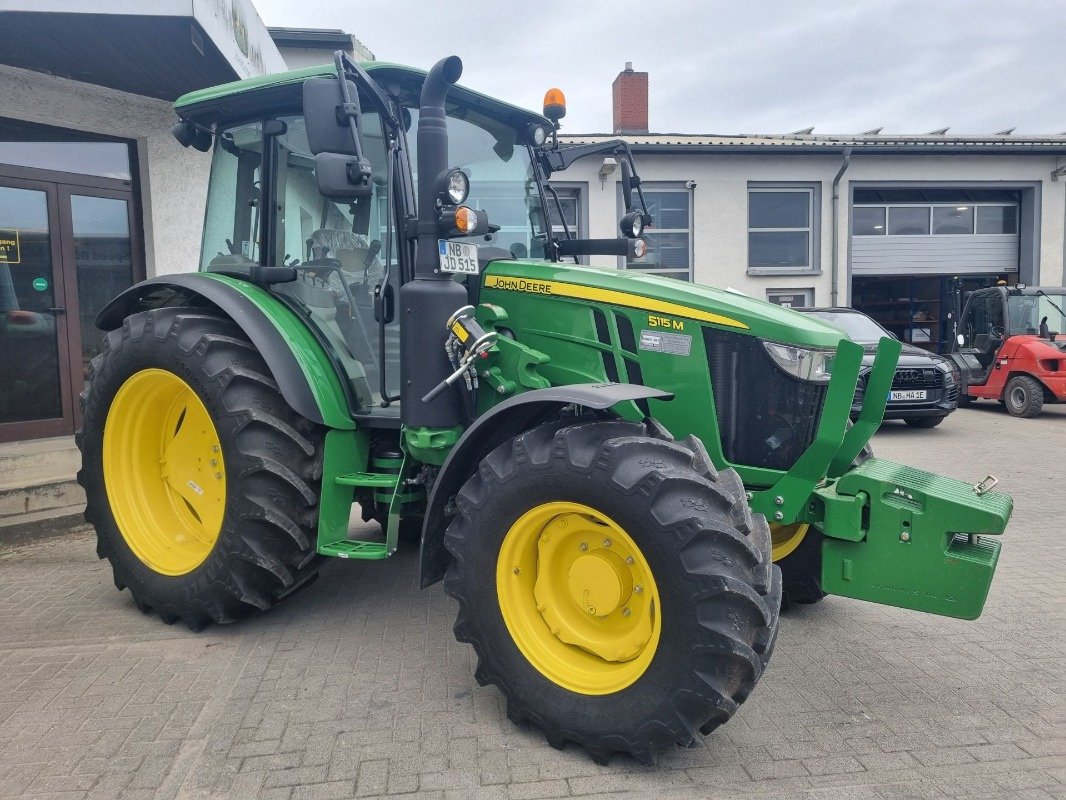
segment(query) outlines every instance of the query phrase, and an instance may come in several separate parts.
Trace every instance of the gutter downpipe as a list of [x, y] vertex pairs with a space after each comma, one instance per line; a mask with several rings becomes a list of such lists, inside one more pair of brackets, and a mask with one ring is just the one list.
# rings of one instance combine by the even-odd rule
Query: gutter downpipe
[[844, 147], [843, 152], [843, 160], [833, 180], [832, 185], [831, 213], [832, 217], [831, 270], [831, 306], [835, 308], [838, 304], [839, 245], [838, 239], [839, 217], [839, 190], [840, 182], [850, 163], [852, 151], [852, 147]]

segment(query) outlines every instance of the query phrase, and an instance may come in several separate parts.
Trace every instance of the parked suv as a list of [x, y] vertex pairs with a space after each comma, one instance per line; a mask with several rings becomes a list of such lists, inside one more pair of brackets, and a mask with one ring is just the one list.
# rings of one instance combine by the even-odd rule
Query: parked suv
[[[909, 344], [903, 344], [903, 349], [897, 366], [884, 416], [885, 419], [901, 419], [910, 426], [921, 428], [931, 428], [940, 424], [946, 416], [957, 408], [959, 395], [960, 371], [950, 360]], [[858, 415], [865, 389], [865, 378], [872, 366], [877, 342], [884, 337], [897, 338], [867, 315], [850, 308], [800, 308], [795, 310], [814, 315], [843, 331], [854, 341], [864, 346], [863, 370], [852, 405], [852, 418]]]

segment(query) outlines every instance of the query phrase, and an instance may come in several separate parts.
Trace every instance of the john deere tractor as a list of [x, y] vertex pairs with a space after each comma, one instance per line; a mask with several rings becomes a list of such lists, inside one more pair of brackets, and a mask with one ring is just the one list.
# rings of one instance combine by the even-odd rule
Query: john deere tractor
[[[455, 635], [477, 651], [477, 681], [500, 687], [512, 720], [535, 723], [554, 747], [576, 741], [602, 763], [619, 751], [649, 763], [664, 746], [692, 743], [731, 717], [759, 680], [773, 651], [782, 603], [814, 602], [828, 593], [972, 620], [981, 613], [998, 556], [1012, 501], [1004, 495], [869, 456], [865, 445], [881, 421], [900, 345], [885, 338], [865, 382], [861, 415], [848, 423], [864, 349], [819, 320], [733, 293], [626, 270], [584, 268], [577, 261], [594, 254], [640, 260], [649, 215], [629, 148], [623, 141], [564, 147], [555, 135], [566, 108], [560, 91], [550, 91], [543, 116], [457, 86], [463, 65], [453, 56], [424, 71], [383, 63], [356, 64], [339, 52], [333, 64], [208, 88], [179, 99], [174, 134], [182, 144], [213, 153], [200, 270], [151, 278], [116, 297], [97, 318], [107, 340], [83, 395], [82, 482], [103, 557], [141, 610], [196, 629], [269, 609], [310, 583], [326, 557], [377, 561], [417, 545], [423, 587], [441, 580], [458, 605]], [[584, 156], [619, 160], [624, 210], [618, 239], [579, 239], [566, 227], [550, 177]], [[353, 539], [348, 521], [355, 505], [382, 533]]]

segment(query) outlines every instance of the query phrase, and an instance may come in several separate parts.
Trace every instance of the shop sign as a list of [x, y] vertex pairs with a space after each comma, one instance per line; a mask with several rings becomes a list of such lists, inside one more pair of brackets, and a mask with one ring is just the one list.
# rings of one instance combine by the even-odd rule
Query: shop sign
[[17, 264], [21, 262], [20, 253], [19, 235], [17, 230], [9, 229], [0, 229], [0, 263], [7, 264]]

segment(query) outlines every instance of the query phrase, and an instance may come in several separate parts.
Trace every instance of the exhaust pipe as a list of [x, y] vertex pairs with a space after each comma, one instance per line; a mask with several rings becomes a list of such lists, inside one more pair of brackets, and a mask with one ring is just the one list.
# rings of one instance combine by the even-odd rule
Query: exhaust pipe
[[454, 312], [469, 303], [466, 289], [447, 274], [439, 272], [437, 197], [437, 177], [448, 168], [448, 136], [444, 105], [450, 88], [462, 75], [462, 61], [456, 56], [450, 56], [436, 63], [426, 76], [421, 93], [417, 134], [418, 201], [417, 244], [414, 279], [404, 284], [399, 293], [401, 320], [401, 417], [407, 427], [451, 427], [463, 424], [465, 420], [460, 394], [454, 390], [445, 391], [428, 403], [421, 399], [453, 372], [443, 347], [447, 335], [446, 324]]
[[451, 86], [458, 81], [462, 73], [462, 60], [456, 56], [450, 56], [437, 62], [430, 70], [425, 79], [421, 93], [417, 132], [418, 200], [418, 244], [415, 271], [415, 279], [448, 280], [450, 276], [436, 272], [439, 265], [437, 243], [439, 233], [436, 210], [437, 190], [437, 177], [448, 168], [448, 137], [444, 104]]

